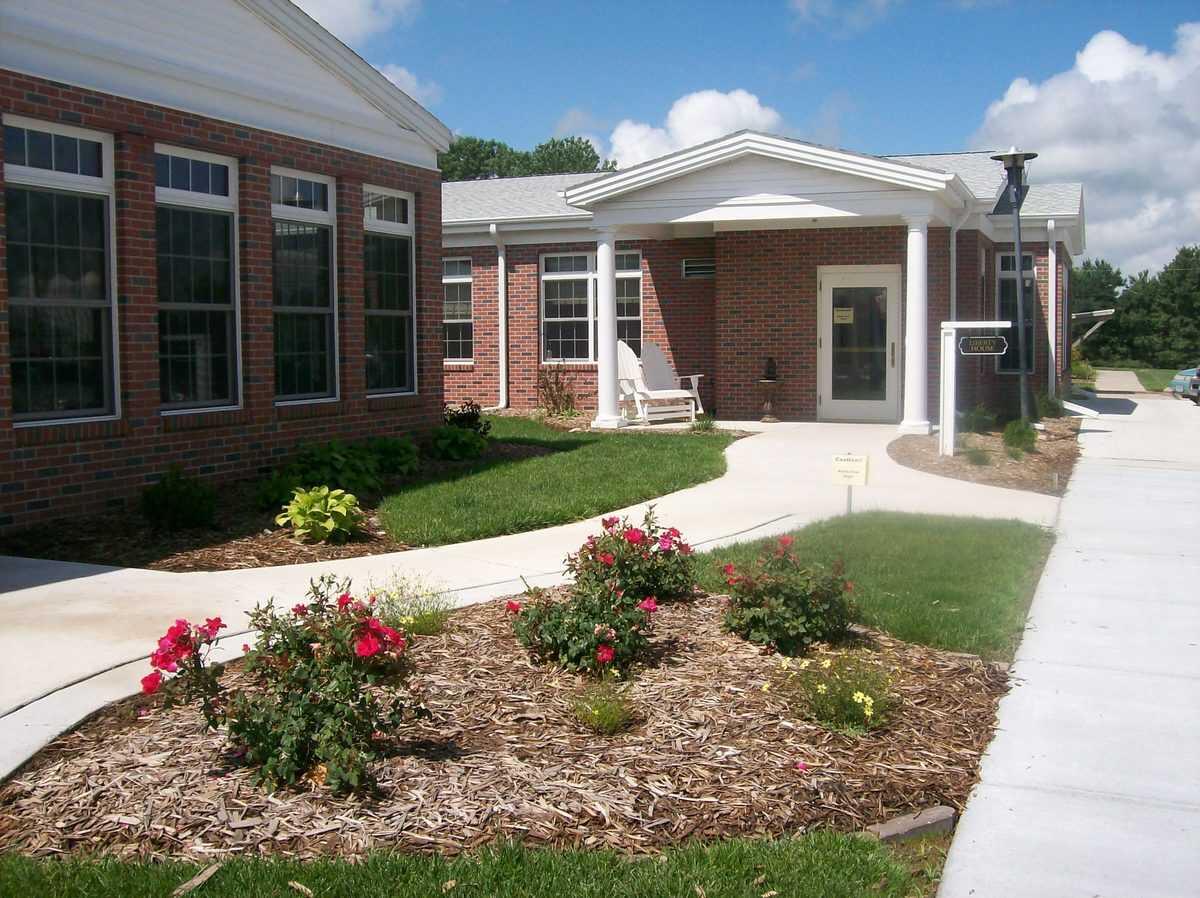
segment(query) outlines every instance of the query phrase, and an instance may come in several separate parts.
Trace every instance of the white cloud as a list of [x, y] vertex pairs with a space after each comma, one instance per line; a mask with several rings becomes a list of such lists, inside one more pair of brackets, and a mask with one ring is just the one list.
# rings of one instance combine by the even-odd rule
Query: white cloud
[[793, 12], [798, 24], [823, 26], [830, 25], [850, 31], [860, 30], [868, 27], [884, 19], [903, 0], [789, 0], [789, 6]]
[[405, 67], [392, 64], [377, 66], [378, 70], [394, 84], [419, 103], [425, 106], [435, 105], [442, 99], [444, 92], [441, 86], [433, 81], [422, 81], [413, 73]]
[[1037, 84], [1021, 77], [1012, 82], [1002, 97], [991, 104], [971, 143], [982, 148], [1018, 146], [1041, 154], [1032, 164], [1034, 181], [1083, 181], [1088, 222], [1088, 255], [1105, 257], [1129, 274], [1169, 262], [1179, 245], [1198, 241], [1200, 229], [1200, 107], [1200, 22], [1179, 25], [1172, 52], [1154, 52], [1111, 31], [1098, 32], [1076, 56], [1074, 66]]
[[348, 44], [355, 44], [381, 32], [386, 31], [398, 22], [409, 22], [416, 14], [420, 5], [420, 0], [295, 0], [296, 4], [329, 31]]
[[600, 134], [606, 126], [605, 123], [592, 114], [588, 109], [581, 107], [570, 107], [560, 117], [554, 126], [553, 137], [560, 137], [578, 136], [588, 140], [594, 147], [598, 155], [603, 157], [605, 152], [604, 142]]
[[729, 91], [703, 90], [683, 96], [673, 103], [662, 127], [626, 119], [617, 124], [610, 136], [611, 156], [623, 168], [742, 129], [779, 131], [783, 120], [778, 111], [761, 103], [758, 97], [742, 89]]

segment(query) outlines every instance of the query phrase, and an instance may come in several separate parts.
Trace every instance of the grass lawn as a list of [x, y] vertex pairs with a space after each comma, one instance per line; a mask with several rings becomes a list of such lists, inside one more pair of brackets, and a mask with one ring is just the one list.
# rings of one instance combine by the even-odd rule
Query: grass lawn
[[[1019, 522], [883, 512], [867, 512], [816, 523], [793, 533], [800, 556], [829, 564], [842, 558], [865, 624], [904, 640], [947, 650], [969, 652], [989, 659], [1010, 660], [1015, 652], [1033, 594], [1053, 538], [1042, 528]], [[720, 567], [729, 561], [741, 567], [775, 544], [775, 539], [718, 549], [700, 557], [701, 585], [712, 592], [726, 590]]]
[[1135, 369], [1135, 374], [1145, 390], [1153, 392], [1160, 392], [1165, 390], [1171, 380], [1179, 369]]
[[439, 545], [524, 531], [584, 519], [713, 479], [726, 471], [723, 451], [733, 439], [725, 434], [566, 433], [523, 417], [493, 417], [492, 440], [550, 450], [545, 454], [521, 458], [486, 460], [450, 476], [415, 484], [385, 499], [378, 508], [381, 521], [393, 538], [411, 545]]
[[[661, 858], [624, 859], [608, 852], [557, 852], [511, 847], [457, 859], [410, 855], [375, 855], [356, 865], [340, 861], [301, 862], [237, 858], [229, 861], [192, 894], [197, 898], [295, 898], [306, 893], [325, 898], [391, 897], [424, 898], [446, 894], [456, 898], [517, 898], [615, 898], [752, 898], [771, 892], [789, 898], [849, 898], [868, 894], [882, 898], [928, 894], [929, 876], [907, 856], [866, 839], [821, 831], [789, 841], [733, 841], [689, 847], [665, 853]], [[0, 896], [161, 898], [203, 869], [195, 864], [31, 859], [9, 855], [0, 858]], [[311, 892], [298, 891], [291, 882], [307, 887]]]

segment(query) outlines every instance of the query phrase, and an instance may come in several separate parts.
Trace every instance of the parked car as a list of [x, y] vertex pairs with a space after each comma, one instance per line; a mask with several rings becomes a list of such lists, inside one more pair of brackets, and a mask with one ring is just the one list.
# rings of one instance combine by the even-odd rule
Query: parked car
[[1200, 405], [1200, 368], [1193, 368], [1180, 371], [1174, 376], [1169, 385], [1168, 389], [1172, 392], [1181, 396], [1189, 398], [1195, 403]]

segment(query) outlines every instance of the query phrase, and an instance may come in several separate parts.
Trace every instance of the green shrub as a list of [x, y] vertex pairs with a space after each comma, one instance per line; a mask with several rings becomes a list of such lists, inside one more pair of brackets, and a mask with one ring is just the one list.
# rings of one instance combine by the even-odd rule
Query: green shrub
[[1029, 422], [1018, 419], [1014, 419], [1006, 425], [1003, 434], [1003, 441], [1005, 446], [1011, 449], [1016, 449], [1026, 452], [1034, 450], [1037, 440], [1037, 432]]
[[1080, 386], [1089, 386], [1095, 383], [1096, 377], [1096, 369], [1084, 358], [1074, 353], [1072, 353], [1071, 378], [1073, 382]]
[[705, 414], [699, 414], [691, 425], [691, 431], [699, 433], [706, 433], [715, 430], [715, 420], [711, 415]]
[[483, 437], [487, 437], [491, 429], [491, 422], [485, 419], [479, 404], [471, 400], [467, 400], [457, 405], [445, 404], [443, 414], [444, 424], [472, 431]]
[[390, 437], [380, 436], [369, 439], [365, 444], [368, 451], [374, 456], [379, 474], [390, 477], [408, 476], [416, 472], [419, 466], [419, 450], [411, 439], [404, 437]]
[[325, 485], [308, 489], [296, 488], [290, 501], [276, 518], [276, 524], [290, 526], [296, 535], [307, 541], [320, 542], [343, 543], [360, 531], [363, 521], [363, 516], [355, 496], [341, 489], [331, 489]]
[[774, 689], [799, 715], [806, 715], [832, 730], [864, 733], [884, 724], [894, 704], [889, 676], [878, 665], [849, 654], [842, 654], [833, 658], [793, 660], [780, 659]]
[[1060, 418], [1064, 416], [1064, 411], [1062, 403], [1058, 398], [1044, 391], [1037, 394], [1036, 398], [1037, 412], [1039, 419], [1049, 418], [1054, 419]]
[[291, 474], [286, 470], [277, 470], [257, 482], [254, 489], [254, 502], [257, 507], [264, 511], [277, 509], [289, 502], [295, 490], [303, 485]]
[[575, 717], [587, 729], [602, 735], [613, 735], [627, 727], [632, 719], [633, 713], [624, 687], [616, 685], [611, 678], [606, 677], [600, 683], [588, 686], [576, 699], [572, 709]]
[[731, 594], [724, 617], [726, 629], [754, 643], [770, 647], [787, 656], [802, 654], [815, 642], [837, 642], [845, 637], [857, 611], [849, 596], [854, 584], [844, 579], [840, 561], [831, 571], [817, 565], [804, 566], [791, 550], [792, 538], [786, 535], [780, 538], [775, 552], [760, 556], [748, 572], [739, 573], [732, 563], [722, 568]]
[[576, 588], [566, 600], [558, 601], [547, 598], [541, 590], [529, 589], [526, 603], [511, 601], [506, 605], [513, 616], [513, 628], [518, 640], [539, 660], [558, 663], [565, 669], [604, 675], [613, 670], [626, 670], [642, 656], [648, 646], [648, 639], [657, 605], [653, 598], [639, 600], [608, 588]]
[[181, 467], [176, 465], [170, 468], [159, 481], [143, 490], [141, 497], [141, 511], [149, 523], [156, 529], [168, 531], [213, 526], [216, 518], [217, 495], [212, 486], [196, 478], [185, 475]]
[[966, 433], [986, 433], [995, 429], [997, 421], [996, 415], [991, 412], [982, 404], [977, 404], [974, 408], [962, 414], [960, 429]]
[[985, 450], [979, 447], [967, 447], [964, 451], [964, 455], [969, 463], [975, 466], [987, 466], [991, 464], [991, 459], [989, 453]]
[[310, 444], [303, 446], [285, 470], [288, 476], [293, 477], [297, 486], [310, 487], [326, 485], [362, 496], [377, 494], [381, 487], [379, 459], [366, 443], [349, 445], [337, 440], [322, 444]]
[[638, 600], [652, 596], [659, 599], [688, 595], [693, 591], [695, 580], [691, 546], [684, 541], [676, 528], [663, 528], [658, 525], [652, 507], [647, 510], [640, 527], [633, 527], [628, 520], [614, 516], [602, 519], [603, 532], [598, 536], [590, 536], [578, 552], [566, 558], [566, 569], [581, 589], [617, 589]]
[[487, 440], [474, 431], [448, 425], [443, 425], [432, 432], [430, 439], [430, 451], [433, 457], [443, 460], [460, 461], [478, 458], [486, 450]]
[[444, 631], [454, 605], [446, 593], [433, 587], [417, 577], [408, 577], [393, 575], [383, 586], [369, 586], [369, 593], [374, 599], [377, 616], [386, 624], [415, 636], [430, 636], [437, 635]]

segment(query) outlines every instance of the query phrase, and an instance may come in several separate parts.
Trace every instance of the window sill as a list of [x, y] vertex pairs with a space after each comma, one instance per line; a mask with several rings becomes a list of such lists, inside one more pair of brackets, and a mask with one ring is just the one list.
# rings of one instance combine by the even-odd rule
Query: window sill
[[205, 406], [185, 408], [164, 408], [159, 410], [160, 417], [175, 417], [189, 415], [193, 415], [216, 414], [226, 412], [233, 412], [242, 410], [243, 406], [239, 405], [209, 406]]
[[407, 391], [367, 392], [367, 400], [396, 398], [411, 397], [415, 397], [419, 395], [417, 391]]
[[273, 405], [278, 408], [328, 404], [340, 402], [340, 397], [335, 396], [331, 397], [323, 397], [308, 399], [297, 399], [293, 400], [277, 399], [273, 400]]
[[117, 421], [121, 419], [120, 414], [110, 414], [84, 417], [14, 421], [12, 429], [30, 429], [46, 427], [57, 427]]
[[475, 362], [473, 359], [444, 359], [442, 364], [446, 367], [470, 367], [474, 366]]

